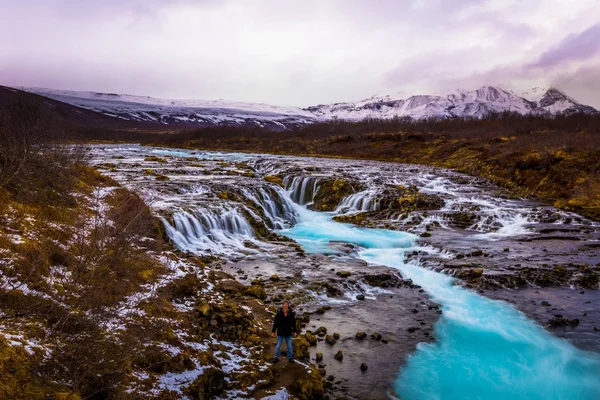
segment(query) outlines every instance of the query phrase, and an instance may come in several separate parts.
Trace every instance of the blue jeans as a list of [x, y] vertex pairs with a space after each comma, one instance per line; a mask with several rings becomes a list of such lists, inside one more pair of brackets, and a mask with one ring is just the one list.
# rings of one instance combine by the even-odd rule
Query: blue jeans
[[281, 347], [284, 340], [286, 341], [288, 352], [288, 357], [290, 360], [293, 359], [293, 351], [292, 340], [292, 336], [283, 337], [278, 335], [277, 338], [277, 342], [275, 352], [275, 358], [279, 358], [280, 356]]

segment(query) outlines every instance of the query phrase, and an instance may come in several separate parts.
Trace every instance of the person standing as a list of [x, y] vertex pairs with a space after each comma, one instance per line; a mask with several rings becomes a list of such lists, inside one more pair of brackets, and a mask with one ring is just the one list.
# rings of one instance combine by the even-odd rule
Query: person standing
[[277, 310], [273, 324], [272, 333], [273, 338], [277, 333], [277, 342], [273, 362], [278, 362], [283, 341], [285, 341], [287, 346], [289, 362], [294, 362], [293, 353], [292, 336], [297, 337], [297, 330], [295, 316], [294, 312], [290, 308], [288, 302], [284, 302], [281, 309]]

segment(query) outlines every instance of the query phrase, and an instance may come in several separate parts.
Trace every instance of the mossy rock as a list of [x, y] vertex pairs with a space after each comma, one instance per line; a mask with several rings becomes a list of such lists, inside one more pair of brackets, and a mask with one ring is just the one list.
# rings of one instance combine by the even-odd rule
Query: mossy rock
[[222, 200], [235, 201], [241, 202], [242, 201], [240, 197], [236, 194], [232, 192], [227, 191], [223, 191], [216, 194], [217, 197]]
[[327, 311], [332, 309], [332, 307], [327, 305], [325, 306], [319, 307], [315, 312], [322, 315], [323, 314]]
[[351, 272], [347, 271], [340, 271], [335, 273], [342, 278], [347, 278], [352, 275]]
[[310, 356], [310, 353], [309, 349], [311, 345], [304, 336], [300, 336], [293, 341], [294, 357], [300, 360], [308, 360]]
[[244, 289], [243, 288], [243, 293], [248, 296], [253, 297], [260, 300], [264, 300], [267, 298], [267, 294], [264, 288], [264, 287], [257, 285], [253, 285]]
[[323, 326], [321, 326], [315, 331], [316, 335], [321, 337], [326, 335], [327, 331], [327, 328]]
[[332, 335], [326, 335], [325, 341], [327, 341], [325, 342], [331, 345], [334, 345], [337, 341]]
[[275, 274], [273, 275], [269, 278], [269, 279], [274, 282], [280, 281], [280, 279], [279, 275]]
[[483, 274], [483, 269], [481, 268], [476, 268], [474, 269], [470, 269], [461, 271], [458, 276], [461, 279], [468, 281], [473, 281], [479, 279]]
[[334, 179], [328, 179], [320, 182], [319, 188], [315, 196], [313, 204], [308, 208], [318, 211], [333, 211], [338, 206], [342, 199], [360, 190], [360, 185], [358, 182], [354, 182], [341, 178]]
[[360, 213], [348, 215], [342, 215], [334, 216], [332, 219], [337, 222], [343, 223], [347, 223], [355, 225], [362, 225], [365, 223], [368, 213], [366, 212], [362, 212]]
[[222, 393], [226, 383], [223, 371], [214, 367], [211, 367], [204, 370], [202, 374], [191, 384], [182, 390], [184, 394], [195, 399], [203, 399], [214, 398]]
[[338, 352], [334, 355], [334, 359], [341, 361], [343, 360], [343, 352], [342, 350], [338, 350]]
[[272, 183], [282, 187], [285, 187], [283, 181], [281, 177], [276, 175], [269, 175], [264, 177], [264, 180], [270, 183]]
[[379, 273], [377, 274], [364, 274], [363, 278], [369, 285], [377, 287], [384, 287], [382, 288], [391, 287], [395, 287], [400, 283], [400, 279], [394, 275], [387, 273]]
[[367, 337], [367, 333], [363, 331], [358, 331], [355, 336], [358, 340], [362, 340], [366, 338]]
[[590, 270], [586, 270], [578, 276], [575, 280], [575, 285], [582, 288], [591, 289], [597, 289], [599, 282], [599, 277], [597, 273]]
[[156, 156], [149, 156], [143, 159], [145, 160], [143, 161], [150, 162], [166, 163], [168, 162], [166, 159]]
[[314, 366], [311, 366], [310, 373], [302, 375], [294, 384], [292, 390], [299, 400], [325, 400], [325, 393], [323, 385], [323, 381], [319, 372]]
[[304, 334], [304, 337], [308, 343], [312, 346], [316, 346], [317, 344], [317, 337], [311, 332], [309, 331]]
[[323, 359], [323, 353], [319, 352], [318, 351], [315, 355], [315, 359], [318, 363], [318, 361], [322, 361]]
[[377, 341], [380, 341], [382, 337], [382, 336], [379, 332], [375, 332], [371, 334], [371, 338]]

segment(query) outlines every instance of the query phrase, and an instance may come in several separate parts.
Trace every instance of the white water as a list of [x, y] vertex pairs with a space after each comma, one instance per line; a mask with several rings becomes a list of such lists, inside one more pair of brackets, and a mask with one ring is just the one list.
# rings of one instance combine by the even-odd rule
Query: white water
[[237, 249], [243, 249], [245, 240], [258, 245], [253, 229], [245, 218], [237, 209], [223, 207], [218, 209], [198, 209], [193, 212], [183, 211], [176, 212], [173, 216], [173, 224], [166, 219], [162, 219], [168, 235], [178, 248], [184, 251], [188, 251], [200, 254], [211, 253], [225, 253]]
[[[554, 337], [506, 303], [491, 300], [454, 285], [451, 277], [428, 270], [417, 265], [405, 263], [404, 253], [409, 250], [428, 250], [414, 246], [414, 236], [396, 231], [358, 228], [333, 222], [330, 214], [312, 212], [291, 202], [287, 193], [299, 203], [306, 204], [312, 201], [318, 185], [318, 178], [286, 179], [288, 193], [276, 188], [279, 198], [276, 202], [261, 190], [251, 192], [274, 227], [295, 226], [281, 232], [295, 239], [309, 252], [323, 253], [334, 252], [328, 247], [331, 240], [354, 243], [362, 248], [358, 256], [370, 263], [388, 265], [420, 285], [442, 306], [443, 314], [435, 326], [435, 343], [421, 344], [400, 373], [395, 389], [403, 399], [600, 399], [600, 362], [598, 354], [579, 351], [566, 341]], [[225, 204], [222, 208], [210, 206], [191, 212], [176, 212], [172, 222], [165, 221], [168, 234], [180, 249], [202, 254], [206, 252], [236, 254], [245, 249], [246, 239], [263, 247], [267, 244], [259, 241], [238, 208]], [[527, 232], [529, 210], [503, 199], [497, 199], [478, 188], [460, 186], [444, 178], [423, 175], [415, 179], [422, 179], [427, 190], [448, 195], [446, 209], [474, 206], [481, 208], [480, 214], [491, 219], [471, 226], [473, 239], [488, 240]], [[201, 153], [197, 157], [207, 159], [247, 160], [249, 156]], [[119, 152], [132, 160], [143, 160], [145, 150], [127, 147]], [[282, 163], [269, 159], [263, 167], [271, 171], [282, 171]], [[195, 154], [185, 151], [165, 150], [157, 154], [188, 157]], [[379, 164], [371, 170], [361, 169], [360, 174], [382, 175]], [[200, 189], [194, 196], [204, 196], [204, 189]], [[142, 181], [143, 187], [147, 187], [148, 181]]]
[[400, 270], [403, 275], [423, 287], [432, 298], [442, 306], [443, 314], [435, 326], [435, 343], [421, 343], [400, 373], [395, 388], [401, 399], [600, 399], [600, 357], [594, 353], [583, 352], [564, 340], [553, 336], [506, 303], [491, 300], [453, 284], [453, 278], [412, 264], [404, 263], [404, 252], [412, 249], [414, 236], [403, 232], [360, 228], [333, 222], [328, 214], [312, 212], [299, 207], [299, 223], [291, 229], [281, 232], [300, 243], [309, 252], [318, 253], [327, 252], [329, 241], [346, 241], [362, 247], [359, 256], [370, 263], [389, 266]]

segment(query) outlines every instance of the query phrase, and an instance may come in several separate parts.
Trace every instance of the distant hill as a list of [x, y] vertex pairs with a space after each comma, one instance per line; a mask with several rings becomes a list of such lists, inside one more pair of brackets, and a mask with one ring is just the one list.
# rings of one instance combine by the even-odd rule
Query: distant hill
[[283, 130], [335, 119], [354, 121], [366, 119], [390, 119], [396, 117], [409, 117], [415, 119], [464, 117], [482, 118], [494, 113], [511, 112], [546, 116], [579, 113], [598, 113], [593, 107], [582, 104], [558, 89], [551, 87], [534, 89], [521, 95], [493, 86], [484, 86], [476, 90], [460, 90], [444, 95], [394, 95], [374, 96], [361, 101], [318, 105], [305, 108], [283, 107], [262, 104], [235, 102], [220, 100], [169, 100], [150, 97], [121, 94], [54, 90], [41, 88], [22, 88], [23, 90], [123, 121], [129, 121], [140, 127], [159, 129], [190, 128], [212, 126], [256, 126], [276, 130]]

